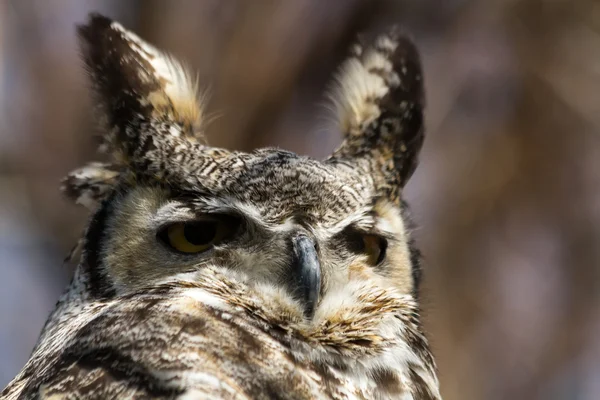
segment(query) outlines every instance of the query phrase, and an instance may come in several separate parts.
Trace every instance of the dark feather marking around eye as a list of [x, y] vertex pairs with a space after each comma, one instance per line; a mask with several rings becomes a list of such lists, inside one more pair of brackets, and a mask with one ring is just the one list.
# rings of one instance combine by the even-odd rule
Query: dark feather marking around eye
[[[423, 272], [422, 269], [422, 259], [423, 259], [421, 251], [417, 248], [416, 242], [412, 235], [408, 234], [408, 245], [411, 267], [413, 282], [413, 295], [417, 300], [419, 297], [419, 291], [422, 279]], [[415, 224], [411, 216], [410, 208], [407, 202], [403, 201], [401, 205], [402, 218], [403, 218], [406, 228], [407, 234], [414, 230]]]
[[86, 235], [84, 248], [85, 260], [83, 264], [83, 268], [87, 269], [90, 279], [90, 291], [94, 297], [103, 298], [109, 298], [116, 295], [116, 291], [111, 283], [107, 280], [111, 279], [103, 272], [104, 268], [101, 268], [101, 246], [106, 238], [105, 234], [106, 224], [110, 214], [111, 204], [120, 193], [115, 192], [106, 199], [92, 218]]
[[341, 239], [347, 246], [350, 251], [357, 254], [362, 254], [365, 250], [365, 245], [360, 232], [354, 229], [348, 229], [343, 232]]

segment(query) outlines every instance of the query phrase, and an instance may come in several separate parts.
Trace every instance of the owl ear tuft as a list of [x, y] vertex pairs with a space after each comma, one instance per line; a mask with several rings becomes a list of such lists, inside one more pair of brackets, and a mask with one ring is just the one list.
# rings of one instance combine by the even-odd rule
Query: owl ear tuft
[[77, 204], [81, 204], [89, 210], [94, 211], [100, 204], [105, 199], [111, 194], [116, 186], [120, 176], [120, 171], [115, 165], [104, 163], [92, 162], [82, 167], [73, 171], [64, 178], [61, 183], [61, 191], [69, 198]]
[[83, 60], [90, 74], [93, 88], [100, 106], [102, 117], [106, 122], [107, 133], [105, 138], [108, 149], [115, 154], [118, 161], [126, 163], [133, 153], [144, 147], [152, 145], [152, 136], [156, 138], [162, 135], [180, 137], [195, 141], [200, 138], [203, 118], [203, 110], [197, 92], [197, 82], [179, 62], [148, 44], [118, 23], [98, 14], [91, 14], [88, 23], [77, 27]]
[[410, 39], [400, 33], [399, 28], [394, 28], [369, 43], [362, 42], [353, 46], [351, 55], [342, 66], [337, 79], [337, 84], [331, 96], [337, 111], [338, 123], [344, 135], [344, 142], [329, 158], [329, 162], [360, 160], [359, 165], [366, 169], [365, 173], [372, 175], [378, 190], [388, 192], [393, 197], [397, 197], [397, 193], [406, 183], [414, 171], [424, 138], [423, 121], [424, 95], [420, 58], [417, 49]]

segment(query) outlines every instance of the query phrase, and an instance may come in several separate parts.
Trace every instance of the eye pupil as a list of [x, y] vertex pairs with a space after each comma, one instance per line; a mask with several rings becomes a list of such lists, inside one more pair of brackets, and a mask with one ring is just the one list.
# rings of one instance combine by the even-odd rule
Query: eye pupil
[[202, 245], [210, 243], [215, 237], [217, 232], [217, 225], [216, 221], [201, 221], [203, 222], [189, 223], [185, 224], [183, 231], [184, 236], [187, 241], [194, 245]]

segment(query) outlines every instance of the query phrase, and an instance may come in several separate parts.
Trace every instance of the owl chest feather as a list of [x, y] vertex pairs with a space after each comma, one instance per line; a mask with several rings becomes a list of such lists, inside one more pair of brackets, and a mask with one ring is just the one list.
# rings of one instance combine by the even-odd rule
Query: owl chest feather
[[[376, 293], [369, 308], [380, 307], [380, 314], [361, 315], [362, 306], [354, 309], [351, 301], [345, 307], [333, 301], [329, 308], [315, 315], [315, 321], [306, 321], [291, 299], [274, 288], [260, 287], [252, 289], [216, 274], [191, 281], [173, 281], [107, 301], [77, 302], [65, 295], [65, 303], [52, 316], [29, 363], [4, 394], [7, 399], [28, 398], [40, 393], [42, 398], [69, 393], [85, 398], [129, 397], [138, 398], [211, 398], [352, 399], [390, 398], [419, 399], [438, 399], [437, 382], [430, 360], [406, 345], [407, 338], [418, 342], [419, 335], [412, 337], [410, 322], [402, 317], [406, 299]], [[368, 293], [356, 293], [364, 297]]]

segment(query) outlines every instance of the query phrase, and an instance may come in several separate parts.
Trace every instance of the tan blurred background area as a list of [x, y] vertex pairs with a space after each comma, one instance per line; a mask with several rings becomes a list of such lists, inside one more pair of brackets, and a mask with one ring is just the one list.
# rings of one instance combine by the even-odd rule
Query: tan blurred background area
[[329, 116], [321, 95], [358, 30], [377, 31], [392, 23], [400, 23], [412, 34], [422, 53], [428, 102], [426, 113], [427, 136], [419, 167], [406, 192], [420, 228], [414, 232], [425, 257], [425, 286], [422, 291], [426, 326], [438, 360], [443, 395], [446, 400], [517, 399], [600, 399], [600, 1], [594, 0], [109, 0], [0, 0], [0, 389], [25, 363], [44, 321], [69, 278], [72, 269], [61, 262], [76, 240], [88, 214], [64, 200], [58, 191], [59, 178], [85, 161], [95, 159], [95, 130], [86, 78], [77, 53], [74, 25], [84, 21], [89, 11], [98, 11], [116, 19], [146, 39], [189, 63], [210, 95], [209, 111], [214, 117], [207, 134], [210, 144], [243, 150], [273, 145], [321, 158], [336, 146], [339, 134], [323, 128]]

